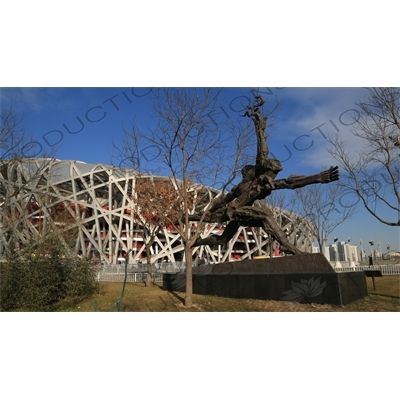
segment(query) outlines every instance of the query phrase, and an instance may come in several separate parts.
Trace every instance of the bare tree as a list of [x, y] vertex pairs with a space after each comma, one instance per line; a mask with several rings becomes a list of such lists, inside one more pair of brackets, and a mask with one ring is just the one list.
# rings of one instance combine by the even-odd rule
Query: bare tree
[[[354, 112], [353, 128], [352, 133], [357, 140], [357, 149], [349, 146], [347, 142], [337, 135], [329, 138], [331, 146], [328, 151], [338, 162], [345, 173], [340, 184], [350, 193], [356, 194], [368, 212], [382, 223], [391, 226], [400, 226], [400, 142], [400, 88], [369, 88], [365, 98], [356, 102], [358, 109]], [[394, 214], [392, 221], [382, 216], [387, 210]]]
[[354, 202], [346, 201], [344, 197], [346, 190], [336, 182], [324, 187], [317, 185], [309, 186], [297, 189], [293, 194], [293, 198], [295, 206], [295, 212], [304, 218], [303, 222], [309, 225], [310, 231], [317, 240], [320, 252], [323, 252], [323, 247], [324, 239], [338, 226], [353, 216], [357, 210]]
[[135, 188], [135, 203], [136, 207], [132, 216], [138, 221], [142, 229], [142, 234], [144, 238], [144, 244], [146, 252], [147, 270], [146, 286], [149, 287], [151, 285], [152, 263], [152, 248], [155, 240], [160, 231], [169, 225], [171, 221], [176, 221], [180, 215], [179, 207], [177, 207], [177, 194], [175, 189], [170, 181], [162, 178], [156, 178], [153, 176], [147, 176], [143, 177], [136, 177]]
[[23, 117], [18, 117], [14, 110], [11, 108], [2, 108], [0, 111], [0, 159], [2, 162], [15, 158], [20, 158], [25, 144], [26, 144], [25, 137], [25, 130], [22, 124]]
[[[165, 204], [159, 201], [152, 202], [152, 206], [158, 218], [164, 218], [164, 224], [168, 224], [176, 230], [181, 238], [184, 250], [184, 260], [186, 264], [186, 283], [185, 306], [192, 307], [192, 248], [204, 227], [203, 220], [211, 206], [224, 192], [227, 186], [236, 176], [241, 167], [241, 163], [247, 146], [252, 142], [250, 129], [246, 126], [236, 125], [231, 126], [220, 122], [222, 114], [216, 107], [220, 93], [219, 89], [164, 88], [153, 91], [154, 118], [157, 122], [157, 126], [145, 133], [133, 128], [129, 130], [125, 128], [122, 143], [118, 148], [118, 159], [125, 160], [125, 165], [141, 168], [139, 148], [150, 144], [158, 149], [160, 163], [151, 171], [161, 174], [169, 177], [175, 192], [175, 206], [165, 213]], [[200, 216], [195, 223], [190, 220], [189, 216], [195, 214]], [[210, 189], [217, 188], [221, 191]]]
[[41, 162], [31, 157], [33, 151], [37, 156], [37, 143], [27, 136], [26, 131], [22, 124], [23, 120], [23, 116], [19, 117], [12, 107], [0, 109], [0, 251], [17, 234], [19, 225], [24, 222], [24, 210], [18, 204], [22, 198], [27, 199], [32, 195], [26, 191], [30, 184], [38, 182], [49, 161], [51, 154], [48, 155], [42, 154]]

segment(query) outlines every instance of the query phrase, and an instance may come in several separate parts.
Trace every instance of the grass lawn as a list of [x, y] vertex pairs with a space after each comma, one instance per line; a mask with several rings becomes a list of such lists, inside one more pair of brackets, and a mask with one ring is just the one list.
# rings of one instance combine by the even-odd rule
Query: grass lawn
[[[157, 283], [150, 287], [144, 287], [144, 283], [127, 283], [120, 311], [141, 312], [148, 312], [153, 311], [158, 312], [217, 311], [237, 311], [241, 312], [248, 311], [287, 311], [291, 312], [310, 311], [333, 312], [354, 311], [358, 312], [375, 311], [400, 311], [400, 276], [396, 275], [375, 278], [376, 290], [373, 289], [372, 278], [367, 278], [369, 296], [344, 306], [309, 304], [303, 304], [279, 301], [266, 300], [236, 299], [202, 295], [193, 295], [194, 306], [188, 310], [183, 306], [184, 292], [170, 292], [162, 290], [162, 283]], [[117, 311], [116, 303], [120, 296], [123, 283], [117, 283], [105, 282], [100, 284], [99, 292], [90, 298], [79, 302], [65, 302], [57, 306], [53, 311], [83, 311], [87, 312], [100, 311]]]

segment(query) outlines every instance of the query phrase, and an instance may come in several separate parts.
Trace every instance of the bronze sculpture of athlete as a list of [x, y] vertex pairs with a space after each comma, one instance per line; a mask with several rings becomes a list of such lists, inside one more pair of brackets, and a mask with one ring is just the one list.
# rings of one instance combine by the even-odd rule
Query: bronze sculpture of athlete
[[[223, 245], [229, 242], [240, 226], [256, 226], [261, 227], [276, 240], [280, 243], [281, 250], [290, 254], [302, 254], [298, 248], [289, 242], [285, 234], [277, 224], [271, 210], [266, 207], [262, 209], [253, 206], [254, 201], [263, 199], [271, 194], [272, 190], [289, 189], [296, 189], [310, 184], [321, 183], [328, 183], [339, 179], [338, 167], [333, 167], [316, 175], [306, 176], [292, 175], [287, 178], [275, 180], [278, 173], [283, 169], [279, 160], [267, 157], [269, 152], [266, 140], [266, 124], [267, 118], [261, 115], [260, 107], [265, 103], [261, 96], [256, 96], [256, 103], [252, 106], [248, 106], [244, 115], [252, 119], [257, 137], [257, 153], [255, 165], [247, 165], [242, 170], [242, 181], [211, 207], [205, 219], [208, 222], [229, 222], [222, 235], [212, 235], [206, 238], [199, 238], [193, 246], [208, 245]], [[196, 220], [198, 216], [194, 215], [190, 220]]]

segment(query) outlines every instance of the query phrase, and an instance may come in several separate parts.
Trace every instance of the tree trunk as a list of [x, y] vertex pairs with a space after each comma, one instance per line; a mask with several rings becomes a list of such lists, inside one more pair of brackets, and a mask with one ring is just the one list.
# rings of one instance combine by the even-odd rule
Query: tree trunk
[[318, 237], [317, 240], [319, 246], [319, 249], [320, 253], [324, 254], [324, 247], [323, 242], [324, 244], [323, 240], [321, 243], [321, 241]]
[[193, 301], [192, 296], [193, 292], [192, 271], [192, 250], [190, 246], [190, 243], [185, 243], [185, 250], [186, 272], [186, 282], [185, 303], [185, 307], [192, 307]]
[[150, 246], [146, 246], [146, 252], [147, 266], [147, 270], [146, 283], [145, 281], [146, 287], [150, 287], [152, 282], [151, 281], [152, 268], [151, 265], [151, 257], [150, 253], [151, 243]]

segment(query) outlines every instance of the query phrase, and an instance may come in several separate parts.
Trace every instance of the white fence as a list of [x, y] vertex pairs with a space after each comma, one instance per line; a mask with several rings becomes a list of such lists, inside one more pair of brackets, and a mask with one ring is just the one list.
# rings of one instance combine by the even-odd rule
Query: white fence
[[353, 267], [349, 266], [335, 267], [334, 265], [335, 272], [349, 272], [360, 271], [377, 270], [381, 271], [382, 275], [400, 275], [400, 264], [395, 264], [391, 265], [384, 265], [362, 266], [357, 266]]
[[[96, 277], [96, 281], [107, 282], [123, 282], [125, 277], [124, 271], [117, 273], [103, 273], [105, 274], [98, 273]], [[126, 282], [145, 282], [147, 278], [147, 273], [127, 273], [127, 277]], [[152, 279], [151, 277], [152, 282], [162, 282], [163, 274], [157, 273], [152, 273]]]
[[[125, 275], [125, 265], [121, 264], [117, 264], [115, 265], [102, 265], [98, 267], [98, 271], [96, 274], [96, 280], [103, 282], [123, 282]], [[156, 263], [152, 264], [152, 282], [162, 282], [162, 277], [164, 273], [172, 273], [183, 272], [185, 269], [185, 263], [179, 262], [174, 263]], [[147, 266], [143, 264], [131, 264], [127, 266], [127, 282], [144, 282], [147, 277]]]

